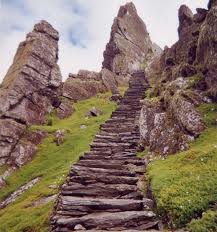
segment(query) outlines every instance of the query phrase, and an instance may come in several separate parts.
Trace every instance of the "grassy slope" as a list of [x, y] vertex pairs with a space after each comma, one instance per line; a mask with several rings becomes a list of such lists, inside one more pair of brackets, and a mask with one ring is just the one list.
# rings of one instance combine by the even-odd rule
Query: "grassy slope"
[[[81, 154], [85, 151], [89, 149], [89, 144], [98, 130], [100, 124], [110, 117], [111, 112], [115, 109], [115, 104], [109, 101], [109, 94], [104, 94], [75, 104], [76, 111], [70, 118], [63, 120], [53, 119], [53, 126], [43, 126], [41, 127], [49, 132], [49, 136], [40, 146], [39, 151], [36, 156], [31, 162], [8, 178], [6, 187], [0, 191], [0, 200], [4, 199], [9, 194], [14, 191], [20, 186], [38, 176], [42, 177], [41, 181], [36, 184], [33, 188], [29, 190], [17, 199], [16, 202], [10, 205], [4, 209], [0, 210], [0, 231], [3, 232], [43, 232], [48, 231], [48, 219], [52, 208], [53, 202], [35, 207], [32, 206], [32, 202], [44, 196], [52, 195], [58, 192], [58, 187], [64, 180], [71, 165], [76, 162]], [[68, 129], [69, 133], [66, 135], [66, 139], [64, 144], [60, 146], [56, 146], [53, 142], [53, 132], [58, 129]], [[93, 106], [95, 106], [103, 111], [103, 115], [86, 120], [84, 114]], [[87, 125], [87, 129], [80, 129], [81, 124]], [[57, 187], [54, 189], [48, 187], [52, 185]]]
[[196, 218], [188, 226], [189, 231], [194, 232], [212, 232], [217, 231], [217, 213], [214, 211], [208, 211], [203, 214], [203, 218], [199, 219], [203, 212], [214, 206], [212, 205], [217, 203], [217, 127], [216, 123], [217, 113], [217, 104], [204, 104], [199, 109], [202, 113], [208, 127], [202, 135], [192, 143], [190, 149], [187, 151], [171, 156], [165, 160], [159, 160], [150, 165], [150, 167], [148, 171], [154, 195], [157, 202], [159, 213], [163, 216], [167, 215], [167, 218], [170, 222], [170, 226], [183, 226], [190, 222], [192, 218]]

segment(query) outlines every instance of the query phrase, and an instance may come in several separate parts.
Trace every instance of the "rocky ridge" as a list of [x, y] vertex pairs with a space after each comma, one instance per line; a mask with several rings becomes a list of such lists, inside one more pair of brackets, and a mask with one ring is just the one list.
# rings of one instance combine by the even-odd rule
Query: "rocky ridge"
[[160, 58], [155, 59], [153, 63], [146, 69], [146, 74], [149, 80], [150, 88], [147, 92], [147, 96], [142, 109], [140, 118], [141, 146], [148, 148], [152, 152], [157, 153], [162, 155], [173, 154], [180, 150], [187, 150], [189, 142], [193, 140], [201, 134], [206, 127], [197, 109], [200, 104], [209, 102], [216, 101], [216, 97], [217, 81], [215, 73], [216, 67], [216, 56], [217, 52], [215, 44], [216, 29], [214, 23], [217, 20], [216, 15], [217, 9], [213, 1], [209, 2], [209, 10], [200, 8], [197, 9], [195, 15], [186, 5], [182, 5], [179, 10], [179, 25], [178, 29], [179, 39], [171, 48], [166, 47], [163, 52]]

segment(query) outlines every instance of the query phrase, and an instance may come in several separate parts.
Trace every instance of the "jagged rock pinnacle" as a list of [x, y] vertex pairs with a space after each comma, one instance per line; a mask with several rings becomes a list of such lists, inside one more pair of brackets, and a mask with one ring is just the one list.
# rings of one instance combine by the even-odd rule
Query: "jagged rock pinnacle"
[[[36, 124], [45, 122], [47, 113], [58, 97], [58, 88], [60, 87], [62, 78], [59, 67], [57, 64], [58, 54], [58, 44], [59, 34], [49, 23], [43, 20], [36, 24], [32, 32], [28, 33], [24, 42], [20, 43], [12, 64], [2, 82], [0, 89], [0, 165], [6, 162], [11, 162], [11, 158], [13, 153], [13, 162], [15, 162], [17, 166], [22, 165], [25, 161], [29, 159], [29, 155], [35, 153], [36, 149], [35, 147], [27, 142], [23, 143], [21, 139], [25, 131], [26, 125]], [[8, 140], [4, 140], [7, 136]], [[32, 151], [28, 151], [30, 147]]]
[[105, 68], [119, 75], [126, 75], [126, 74], [139, 69], [142, 62], [147, 54], [152, 52], [152, 43], [144, 23], [138, 15], [134, 4], [131, 2], [125, 5], [120, 7], [117, 17], [114, 20], [111, 31], [110, 40], [106, 47], [104, 54], [103, 68]]
[[179, 9], [179, 29], [178, 27], [179, 36], [180, 36], [182, 32], [186, 27], [190, 26], [193, 22], [193, 14], [190, 8], [189, 9], [186, 5], [182, 5]]

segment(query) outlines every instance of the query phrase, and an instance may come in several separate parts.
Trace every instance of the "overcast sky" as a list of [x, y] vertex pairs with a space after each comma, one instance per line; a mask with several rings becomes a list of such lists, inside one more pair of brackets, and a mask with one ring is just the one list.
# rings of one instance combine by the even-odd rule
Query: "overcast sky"
[[[117, 14], [119, 7], [129, 1], [123, 0], [0, 0], [0, 81], [5, 75], [7, 70], [11, 64], [19, 43], [25, 39], [26, 33], [32, 30], [34, 24], [43, 19], [47, 20], [50, 23], [60, 32], [59, 51], [59, 63], [64, 80], [67, 77], [69, 72], [76, 73], [80, 69], [85, 69], [99, 71], [101, 67], [105, 46], [109, 39], [110, 31], [113, 20]], [[146, 24], [152, 40], [163, 48], [166, 45], [171, 46], [177, 39], [177, 34], [178, 18], [177, 13], [178, 9], [181, 4], [187, 4], [194, 12], [197, 7], [206, 7], [208, 0], [133, 0], [139, 14]]]

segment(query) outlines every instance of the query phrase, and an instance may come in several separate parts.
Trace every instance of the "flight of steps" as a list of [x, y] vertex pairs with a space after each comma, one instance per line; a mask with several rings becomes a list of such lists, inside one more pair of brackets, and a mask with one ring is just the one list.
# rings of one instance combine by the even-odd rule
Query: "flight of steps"
[[137, 231], [150, 231], [159, 229], [159, 223], [155, 215], [151, 209], [153, 205], [152, 200], [144, 198], [143, 192], [139, 189], [138, 184], [143, 177], [146, 167], [146, 162], [136, 156], [136, 152], [140, 135], [138, 125], [138, 120], [142, 104], [140, 100], [144, 98], [145, 91], [147, 87], [143, 71], [132, 74], [129, 87], [115, 112], [113, 112], [111, 118], [100, 127], [100, 132], [96, 135], [89, 152], [87, 152], [80, 158], [79, 162], [72, 167], [66, 181], [63, 185], [57, 200], [51, 220], [51, 231], [56, 232], [81, 231], [126, 231], [130, 232]]

